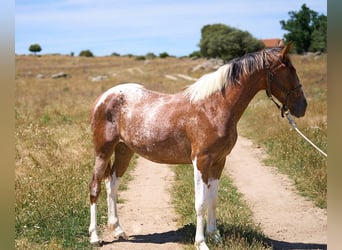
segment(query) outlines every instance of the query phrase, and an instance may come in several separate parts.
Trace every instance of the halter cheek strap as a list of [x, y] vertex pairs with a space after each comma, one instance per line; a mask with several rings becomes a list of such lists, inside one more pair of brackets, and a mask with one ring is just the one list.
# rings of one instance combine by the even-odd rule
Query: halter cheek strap
[[[274, 76], [274, 71], [276, 71], [282, 64], [282, 62], [280, 62], [280, 64], [272, 69], [271, 69], [265, 54], [265, 58], [266, 78], [266, 93], [268, 97], [276, 106], [281, 112], [281, 116], [284, 117], [284, 112], [285, 114], [288, 110], [287, 105], [288, 98], [292, 93], [293, 92], [299, 88], [303, 87], [302, 86], [301, 84], [297, 85], [297, 86], [290, 90], [287, 90], [285, 101], [285, 105], [284, 103], [282, 106], [274, 99], [272, 94], [271, 91], [271, 82], [278, 79], [275, 79]], [[284, 86], [281, 84], [280, 85], [278, 80], [278, 86], [280, 87]]]
[[281, 116], [284, 117], [284, 113], [287, 109], [285, 105], [283, 103], [282, 107], [273, 97], [271, 91], [271, 86], [270, 78], [274, 79], [273, 78], [273, 73], [271, 71], [267, 70], [266, 85], [266, 93], [268, 97], [276, 106], [280, 111], [281, 109]]

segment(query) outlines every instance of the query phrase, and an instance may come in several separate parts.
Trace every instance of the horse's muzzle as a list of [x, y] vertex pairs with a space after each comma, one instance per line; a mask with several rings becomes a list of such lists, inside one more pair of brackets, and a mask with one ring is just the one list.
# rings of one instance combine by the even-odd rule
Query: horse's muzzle
[[306, 111], [307, 106], [307, 102], [306, 99], [303, 99], [302, 101], [293, 107], [291, 108], [290, 109], [291, 114], [296, 117], [299, 118], [304, 116]]

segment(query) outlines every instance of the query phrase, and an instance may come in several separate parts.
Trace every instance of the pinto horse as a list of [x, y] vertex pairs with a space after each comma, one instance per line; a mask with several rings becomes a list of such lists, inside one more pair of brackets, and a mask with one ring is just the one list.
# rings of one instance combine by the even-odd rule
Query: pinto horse
[[[216, 211], [219, 181], [227, 156], [231, 151], [237, 140], [237, 123], [249, 103], [258, 91], [265, 89], [270, 98], [275, 97], [283, 104], [282, 111], [287, 110], [297, 117], [304, 116], [307, 104], [299, 79], [288, 55], [290, 45], [281, 47], [266, 49], [237, 58], [222, 66], [217, 71], [205, 75], [181, 92], [174, 94], [164, 94], [145, 89], [141, 84], [129, 83], [118, 85], [106, 91], [96, 100], [91, 113], [91, 123], [95, 155], [95, 163], [92, 179], [90, 183], [90, 225], [89, 230], [91, 243], [99, 243], [96, 218], [97, 214], [96, 203], [100, 193], [101, 181], [105, 179], [108, 207], [108, 224], [113, 230], [113, 236], [127, 238], [119, 222], [116, 204], [116, 197], [120, 178], [125, 172], [134, 153], [158, 163], [171, 164], [193, 164], [195, 189], [195, 207], [197, 218], [195, 241], [196, 249], [207, 249], [204, 233], [205, 215], [207, 211], [207, 222], [206, 233], [215, 239], [219, 237], [216, 222]], [[110, 157], [115, 154], [114, 161], [111, 166]]]

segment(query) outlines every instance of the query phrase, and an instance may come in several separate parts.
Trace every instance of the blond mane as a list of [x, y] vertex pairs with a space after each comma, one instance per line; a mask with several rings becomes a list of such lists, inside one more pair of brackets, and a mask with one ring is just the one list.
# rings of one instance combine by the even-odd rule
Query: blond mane
[[215, 71], [204, 75], [194, 83], [186, 88], [183, 94], [190, 99], [190, 102], [196, 102], [205, 99], [215, 92], [220, 91], [225, 88], [229, 85], [241, 84], [241, 79], [251, 74], [264, 68], [266, 60], [270, 64], [274, 61], [279, 58], [280, 48], [273, 48], [254, 53], [250, 53], [238, 58], [232, 60]]

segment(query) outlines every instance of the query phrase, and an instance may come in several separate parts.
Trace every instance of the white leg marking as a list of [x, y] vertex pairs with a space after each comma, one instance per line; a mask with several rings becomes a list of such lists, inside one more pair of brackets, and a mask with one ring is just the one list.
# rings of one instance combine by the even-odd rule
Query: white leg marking
[[222, 241], [221, 237], [217, 229], [216, 220], [216, 212], [218, 196], [218, 192], [219, 180], [217, 179], [210, 179], [208, 182], [208, 192], [207, 190], [208, 198], [208, 217], [207, 228], [207, 232], [214, 241], [216, 243], [218, 243]]
[[92, 203], [90, 207], [90, 224], [89, 228], [90, 238], [90, 243], [95, 244], [99, 242], [99, 239], [97, 231], [97, 210], [96, 203]]
[[193, 161], [194, 173], [195, 195], [195, 206], [197, 218], [196, 226], [195, 245], [196, 249], [204, 250], [209, 249], [206, 244], [205, 242], [204, 231], [204, 220], [205, 214], [207, 207], [206, 192], [207, 190], [206, 185], [203, 181], [201, 172], [197, 169], [197, 158], [195, 157]]
[[105, 183], [107, 194], [108, 215], [108, 226], [112, 229], [114, 229], [114, 237], [118, 238], [118, 237], [122, 236], [124, 239], [128, 239], [128, 238], [122, 229], [119, 222], [117, 207], [117, 193], [120, 179], [116, 177], [116, 173], [113, 173], [113, 176], [105, 179]]
[[207, 192], [208, 194], [208, 216], [207, 231], [208, 233], [212, 233], [216, 232], [217, 228], [216, 223], [216, 211], [218, 195], [218, 188], [219, 180], [215, 179], [212, 179], [208, 181], [208, 185], [209, 187]]

